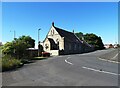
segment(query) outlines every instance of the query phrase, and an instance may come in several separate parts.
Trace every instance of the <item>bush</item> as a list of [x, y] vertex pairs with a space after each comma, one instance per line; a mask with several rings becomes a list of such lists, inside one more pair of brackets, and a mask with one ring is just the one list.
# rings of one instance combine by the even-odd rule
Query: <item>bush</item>
[[11, 57], [7, 55], [3, 57], [2, 58], [0, 62], [2, 62], [2, 63], [1, 67], [2, 65], [2, 71], [5, 71], [14, 69], [23, 65], [21, 62], [22, 61], [14, 58], [15, 57]]

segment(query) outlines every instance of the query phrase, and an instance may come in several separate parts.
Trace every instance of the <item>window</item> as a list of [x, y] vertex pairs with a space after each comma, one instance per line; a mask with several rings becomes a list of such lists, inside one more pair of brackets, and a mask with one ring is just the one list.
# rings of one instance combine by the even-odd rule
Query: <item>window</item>
[[53, 37], [54, 33], [54, 30], [51, 30], [51, 34]]
[[48, 44], [45, 44], [45, 48], [48, 49], [48, 47], [49, 49]]
[[53, 31], [53, 36], [54, 34], [54, 29]]

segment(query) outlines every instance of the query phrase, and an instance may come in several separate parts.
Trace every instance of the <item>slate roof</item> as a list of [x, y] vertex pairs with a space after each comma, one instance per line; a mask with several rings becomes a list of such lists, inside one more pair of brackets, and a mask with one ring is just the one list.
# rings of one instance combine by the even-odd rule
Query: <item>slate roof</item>
[[60, 35], [60, 36], [66, 38], [64, 39], [70, 42], [81, 42], [75, 34], [71, 32], [69, 32], [60, 28], [54, 26], [54, 27], [56, 30]]

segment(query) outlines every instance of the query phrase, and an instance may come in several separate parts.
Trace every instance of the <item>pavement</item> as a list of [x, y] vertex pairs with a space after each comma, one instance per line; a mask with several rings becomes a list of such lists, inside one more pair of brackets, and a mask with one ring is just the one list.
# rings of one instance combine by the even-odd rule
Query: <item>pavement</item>
[[[115, 50], [114, 49], [110, 49], [108, 50], [100, 50], [93, 52], [81, 54], [68, 55], [64, 55], [51, 57], [47, 59], [41, 60], [39, 60], [33, 63], [27, 64], [21, 68], [18, 69], [13, 71], [3, 72], [2, 75], [2, 85], [5, 86], [118, 86], [118, 78], [120, 75], [118, 71], [118, 64], [120, 63], [114, 63], [107, 61], [101, 60], [97, 57], [110, 53]], [[115, 58], [117, 58], [116, 56]]]

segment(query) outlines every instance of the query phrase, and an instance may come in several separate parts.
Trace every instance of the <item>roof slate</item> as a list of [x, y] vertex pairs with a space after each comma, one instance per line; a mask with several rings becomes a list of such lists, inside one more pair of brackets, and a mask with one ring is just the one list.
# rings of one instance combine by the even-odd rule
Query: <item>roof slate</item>
[[67, 31], [60, 28], [54, 26], [54, 27], [58, 33], [59, 33], [61, 37], [64, 37], [67, 41], [72, 42], [81, 42], [75, 35], [74, 33], [70, 32]]

